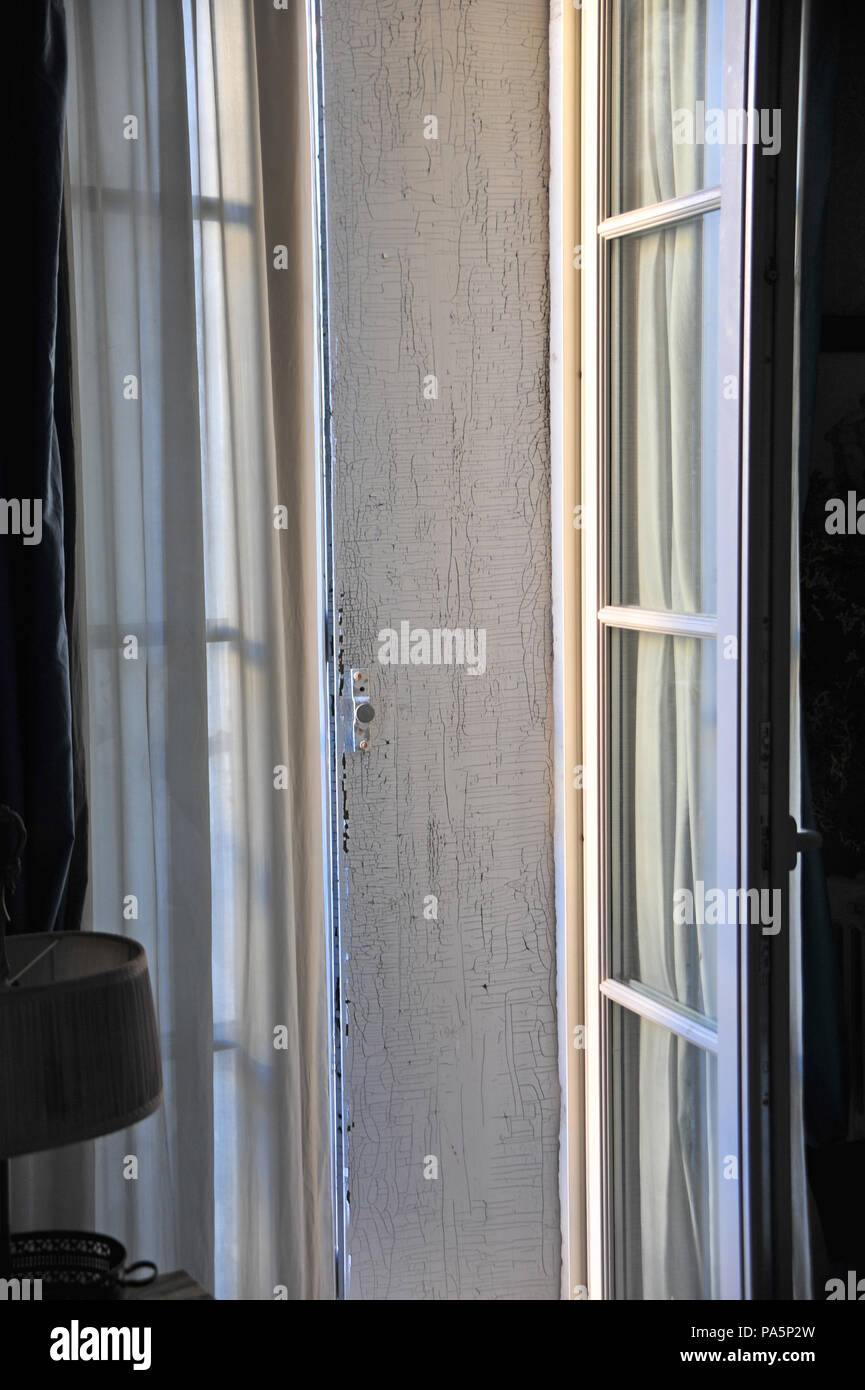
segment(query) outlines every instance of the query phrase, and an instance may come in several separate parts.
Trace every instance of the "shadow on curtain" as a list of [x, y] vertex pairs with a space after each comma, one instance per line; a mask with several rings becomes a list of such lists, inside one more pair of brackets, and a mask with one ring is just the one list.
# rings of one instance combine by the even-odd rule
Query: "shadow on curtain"
[[[15, 213], [7, 219], [7, 358], [4, 370], [8, 394], [7, 439], [0, 458], [0, 802], [12, 806], [27, 823], [28, 844], [12, 912], [11, 931], [45, 931], [80, 927], [87, 868], [87, 819], [80, 726], [81, 685], [77, 657], [75, 570], [76, 490], [71, 420], [67, 257], [62, 218], [64, 117], [67, 59], [63, 6], [50, 0], [32, 0], [27, 5], [10, 7], [3, 20], [4, 95], [9, 104], [8, 185], [14, 191]], [[8, 845], [0, 839], [0, 864], [4, 861]]]

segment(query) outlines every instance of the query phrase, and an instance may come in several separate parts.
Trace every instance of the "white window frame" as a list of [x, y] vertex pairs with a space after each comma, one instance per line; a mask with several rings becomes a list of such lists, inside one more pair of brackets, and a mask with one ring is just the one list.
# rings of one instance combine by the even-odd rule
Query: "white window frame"
[[562, 1231], [562, 1300], [587, 1297], [585, 1094], [583, 912], [583, 797], [577, 770], [583, 767], [581, 712], [582, 613], [581, 538], [575, 508], [580, 504], [580, 325], [582, 276], [574, 265], [580, 240], [581, 79], [580, 18], [571, 0], [552, 0], [550, 24], [550, 237], [551, 337], [550, 363], [551, 483], [555, 747], [555, 882], [557, 929], [557, 1010], [561, 1108], [559, 1181]]
[[[603, 775], [606, 728], [605, 644], [609, 628], [665, 632], [717, 641], [717, 747], [718, 883], [745, 887], [746, 651], [747, 432], [747, 286], [750, 281], [746, 150], [724, 146], [721, 186], [652, 207], [606, 219], [607, 60], [611, 0], [556, 1], [551, 15], [551, 388], [553, 477], [557, 911], [559, 923], [559, 1032], [563, 1102], [562, 1170], [563, 1298], [610, 1297], [608, 1197], [609, 1127], [606, 1109], [607, 1001], [614, 1001], [718, 1055], [719, 1161], [735, 1155], [739, 1179], [719, 1180], [720, 1298], [749, 1297], [747, 1019], [744, 927], [719, 932], [717, 1032], [610, 978], [606, 968], [606, 812]], [[718, 598], [715, 618], [619, 609], [606, 603], [607, 347], [604, 322], [609, 243], [629, 232], [673, 223], [716, 208], [722, 208], [719, 377], [738, 381], [738, 399], [724, 400], [719, 412], [719, 459], [726, 485], [718, 487]], [[747, 107], [752, 81], [757, 0], [726, 0], [724, 108]], [[736, 636], [738, 660], [723, 660], [722, 638]], [[574, 507], [582, 504], [582, 530], [574, 529]], [[576, 766], [584, 767], [582, 791], [574, 786]], [[586, 1050], [577, 1045], [582, 1023]], [[722, 569], [724, 555], [738, 560]]]

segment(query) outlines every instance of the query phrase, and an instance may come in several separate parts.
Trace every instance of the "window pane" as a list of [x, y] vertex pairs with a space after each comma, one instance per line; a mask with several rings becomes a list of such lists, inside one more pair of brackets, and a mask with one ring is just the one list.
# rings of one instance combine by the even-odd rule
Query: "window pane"
[[710, 1299], [718, 1296], [718, 1219], [717, 1064], [715, 1056], [622, 1008], [611, 1003], [610, 1091], [611, 1099], [612, 1279], [613, 1297], [624, 1300]]
[[683, 638], [641, 632], [610, 632], [610, 896], [611, 966], [614, 977], [713, 1021], [716, 1015], [716, 933], [725, 926], [705, 925], [706, 897], [715, 886], [715, 645], [712, 639]]
[[720, 132], [709, 113], [722, 110], [724, 27], [724, 0], [618, 0], [613, 4], [610, 99], [611, 130], [610, 213], [615, 214], [689, 194], [720, 183], [721, 143], [705, 143]]
[[686, 613], [712, 612], [715, 604], [715, 503], [718, 403], [721, 386], [718, 376], [719, 212], [693, 221], [612, 242], [610, 249], [610, 594], [612, 604]]

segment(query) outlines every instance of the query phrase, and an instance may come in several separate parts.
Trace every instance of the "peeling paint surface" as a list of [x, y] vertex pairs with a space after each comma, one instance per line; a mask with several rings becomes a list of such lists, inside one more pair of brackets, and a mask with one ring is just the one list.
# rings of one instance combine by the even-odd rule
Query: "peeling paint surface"
[[[552, 783], [552, 657], [548, 399], [548, 4], [529, 0], [323, 0], [323, 21], [334, 500], [334, 562], [344, 665], [367, 668], [375, 717], [370, 751], [340, 756], [345, 1087], [348, 1111], [350, 1297], [354, 1299], [559, 1299], [560, 1272]], [[484, 629], [487, 669], [473, 676], [465, 665], [380, 664], [378, 633], [406, 622], [413, 628]]]

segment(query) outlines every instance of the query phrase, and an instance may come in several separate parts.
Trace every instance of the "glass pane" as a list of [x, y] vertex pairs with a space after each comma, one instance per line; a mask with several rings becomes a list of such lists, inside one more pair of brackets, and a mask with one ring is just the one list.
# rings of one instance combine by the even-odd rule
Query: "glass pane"
[[622, 1008], [610, 1004], [611, 1185], [613, 1297], [624, 1300], [710, 1299], [719, 1296], [718, 1218], [717, 1064], [715, 1056]]
[[615, 214], [689, 194], [721, 183], [721, 135], [728, 129], [722, 111], [724, 28], [724, 0], [618, 0], [613, 4], [610, 97], [611, 136], [610, 213]]
[[610, 900], [611, 964], [613, 977], [712, 1021], [716, 1016], [716, 934], [723, 926], [705, 924], [706, 916], [724, 921], [711, 890], [715, 889], [715, 641], [627, 631], [610, 632]]
[[721, 386], [718, 375], [719, 212], [662, 230], [617, 240], [610, 246], [610, 601], [614, 604], [685, 613], [713, 612], [716, 599], [715, 504], [718, 404]]

